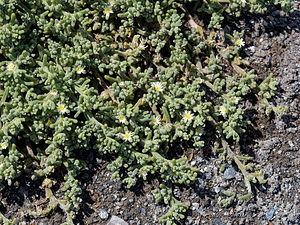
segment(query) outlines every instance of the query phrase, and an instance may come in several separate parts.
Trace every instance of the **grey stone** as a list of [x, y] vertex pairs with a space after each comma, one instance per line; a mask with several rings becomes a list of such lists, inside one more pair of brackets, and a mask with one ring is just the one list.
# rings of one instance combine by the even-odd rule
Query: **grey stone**
[[198, 187], [203, 189], [204, 188], [206, 187], [206, 184], [204, 180], [200, 178], [198, 180]]
[[204, 210], [202, 206], [200, 206], [196, 211], [201, 215], [203, 215], [204, 214]]
[[110, 220], [107, 225], [127, 225], [129, 224], [122, 219], [116, 216], [112, 216]]
[[215, 224], [220, 225], [226, 225], [226, 224], [222, 222], [219, 218], [215, 218], [214, 221]]
[[140, 210], [142, 215], [143, 214], [145, 217], [147, 213], [146, 214], [146, 209], [145, 208], [141, 208]]
[[199, 203], [192, 203], [192, 209], [194, 210], [198, 210], [199, 206]]
[[190, 201], [186, 201], [184, 202], [183, 203], [183, 204], [189, 207], [190, 207], [191, 203]]
[[276, 209], [273, 208], [269, 209], [270, 210], [266, 213], [266, 217], [269, 221], [273, 220], [273, 219], [275, 215], [275, 210]]
[[102, 159], [97, 158], [96, 160], [98, 165], [99, 163], [99, 165], [102, 164]]
[[214, 188], [215, 192], [218, 193], [222, 190], [221, 187], [217, 187], [219, 186], [215, 187]]
[[122, 181], [118, 181], [117, 186], [118, 187], [116, 187], [118, 191], [121, 190], [122, 186]]
[[296, 133], [298, 129], [297, 127], [293, 128], [288, 128], [287, 131], [291, 133]]
[[107, 219], [109, 215], [107, 211], [103, 209], [100, 209], [98, 214], [101, 219], [106, 220]]
[[204, 161], [203, 158], [202, 158], [198, 156], [196, 156], [196, 160], [198, 163], [202, 163]]
[[212, 173], [206, 173], [205, 175], [207, 180], [210, 180], [212, 177]]
[[225, 179], [230, 180], [228, 179], [233, 179], [235, 177], [236, 173], [235, 169], [231, 167], [229, 168], [227, 168], [224, 173]]
[[261, 206], [265, 205], [264, 200], [262, 198], [258, 197], [257, 198], [257, 203], [260, 207]]

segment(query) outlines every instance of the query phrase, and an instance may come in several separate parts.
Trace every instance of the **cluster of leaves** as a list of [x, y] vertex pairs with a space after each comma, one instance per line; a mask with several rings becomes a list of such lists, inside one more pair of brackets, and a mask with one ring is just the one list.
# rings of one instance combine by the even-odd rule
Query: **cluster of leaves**
[[[204, 146], [203, 135], [209, 122], [215, 129], [216, 137], [222, 145], [219, 149], [224, 160], [235, 162], [242, 171], [249, 194], [251, 190], [250, 182], [264, 182], [261, 172], [253, 172], [254, 166], [246, 162], [251, 158], [238, 156], [228, 147], [227, 140], [239, 141], [240, 134], [245, 131], [248, 122], [244, 118], [240, 103], [247, 94], [254, 91], [262, 100], [262, 109], [269, 111], [275, 108], [266, 101], [274, 94], [276, 82], [272, 77], [257, 85], [255, 72], [244, 69], [246, 64], [239, 56], [239, 50], [244, 44], [241, 33], [228, 34], [229, 45], [219, 45], [213, 32], [207, 34], [192, 18], [184, 4], [193, 5], [195, 10], [212, 14], [210, 27], [218, 27], [223, 13], [237, 13], [241, 10], [260, 11], [270, 3], [289, 5], [286, 0], [248, 2], [235, 0], [222, 1], [128, 0], [87, 1], [79, 0], [0, 0], [0, 144], [0, 186], [13, 185], [13, 179], [26, 172], [34, 179], [44, 179], [46, 195], [50, 202], [47, 210], [39, 213], [48, 213], [57, 206], [67, 213], [67, 224], [71, 224], [80, 204], [81, 188], [77, 176], [87, 164], [80, 156], [83, 151], [96, 150], [101, 154], [109, 154], [116, 157], [109, 167], [113, 172], [112, 178], [120, 179], [129, 187], [133, 186], [139, 177], [145, 180], [149, 174], [155, 174], [164, 182], [153, 192], [157, 200], [171, 205], [169, 212], [161, 218], [161, 222], [172, 224], [181, 219], [187, 207], [172, 196], [172, 185], [192, 182], [197, 177], [197, 168], [188, 167], [186, 158], [171, 159], [167, 157], [174, 141], [192, 140], [196, 148]], [[63, 167], [66, 172], [64, 187], [65, 199], [56, 199], [51, 190], [51, 175]], [[234, 74], [227, 73], [225, 67], [230, 67]], [[124, 177], [120, 172], [125, 168], [128, 174]], [[184, 21], [188, 21], [188, 26], [184, 25]]]

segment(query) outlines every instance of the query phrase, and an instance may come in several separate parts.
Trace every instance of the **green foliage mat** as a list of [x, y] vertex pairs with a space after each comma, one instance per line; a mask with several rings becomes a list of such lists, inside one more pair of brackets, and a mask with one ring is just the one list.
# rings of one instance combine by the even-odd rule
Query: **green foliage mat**
[[[215, 150], [226, 163], [235, 163], [243, 175], [248, 194], [238, 197], [243, 200], [251, 195], [251, 182], [265, 183], [262, 171], [256, 171], [250, 157], [237, 155], [228, 145], [228, 141], [239, 141], [239, 135], [245, 131], [249, 122], [244, 119], [241, 103], [249, 93], [254, 93], [259, 100], [261, 109], [270, 112], [283, 113], [285, 108], [275, 108], [267, 102], [275, 92], [277, 83], [272, 76], [257, 84], [255, 72], [247, 70], [247, 62], [239, 56], [240, 49], [244, 46], [243, 33], [235, 32], [222, 41], [208, 28], [220, 28], [225, 14], [240, 15], [241, 11], [262, 12], [270, 3], [279, 4], [288, 11], [292, 3], [287, 0], [206, 0], [202, 1], [164, 0], [160, 1], [140, 0], [112, 0], [108, 1], [80, 0], [0, 0], [0, 7], [0, 144], [0, 186], [13, 185], [13, 179], [25, 173], [30, 174], [33, 179], [44, 179], [46, 196], [50, 201], [49, 206], [44, 212], [30, 212], [35, 216], [50, 213], [53, 208], [60, 207], [67, 215], [66, 224], [73, 224], [72, 220], [80, 206], [81, 189], [77, 176], [87, 163], [78, 156], [80, 151], [96, 150], [101, 154], [108, 154], [116, 157], [109, 167], [113, 172], [112, 178], [120, 179], [129, 187], [135, 184], [137, 178], [147, 179], [147, 174], [154, 174], [163, 181], [158, 189], [153, 190], [156, 200], [170, 205], [169, 211], [159, 219], [161, 223], [174, 224], [183, 218], [187, 207], [172, 195], [173, 184], [188, 184], [196, 178], [198, 169], [188, 166], [186, 158], [168, 158], [172, 141], [189, 141], [197, 148], [204, 146], [203, 134], [207, 133], [207, 124], [213, 127], [215, 135]], [[60, 168], [66, 170], [64, 187], [65, 199], [57, 199], [51, 191], [53, 181], [48, 178]], [[209, 27], [201, 27], [194, 20], [197, 15], [210, 18]], [[219, 203], [225, 207], [234, 201], [236, 194], [224, 192], [228, 197]], [[5, 224], [11, 224], [1, 213], [0, 218]], [[125, 169], [127, 175], [121, 176], [120, 171]]]

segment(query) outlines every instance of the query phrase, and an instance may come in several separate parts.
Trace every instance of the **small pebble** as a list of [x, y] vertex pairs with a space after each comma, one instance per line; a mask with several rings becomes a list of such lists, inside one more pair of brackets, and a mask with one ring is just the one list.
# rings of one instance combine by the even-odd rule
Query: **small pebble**
[[225, 225], [219, 218], [215, 218], [214, 221], [215, 224], [220, 225]]
[[228, 179], [233, 179], [235, 177], [236, 173], [235, 169], [231, 167], [229, 168], [227, 168], [224, 173], [225, 179], [230, 180]]
[[220, 187], [214, 187], [215, 192], [218, 193], [222, 190], [221, 189]]
[[273, 220], [275, 213], [275, 209], [273, 208], [271, 209], [266, 213], [266, 217], [269, 221]]
[[108, 217], [109, 216], [107, 211], [103, 209], [100, 209], [99, 211], [99, 215], [101, 219], [106, 220]]
[[141, 214], [144, 216], [146, 216], [147, 212], [146, 214], [146, 209], [145, 208], [141, 208]]
[[116, 216], [112, 216], [110, 220], [107, 225], [127, 225], [129, 224], [122, 219]]
[[203, 207], [200, 206], [196, 211], [201, 215], [205, 212], [204, 211]]
[[195, 166], [196, 162], [197, 161], [192, 161], [191, 164], [191, 166]]
[[199, 206], [199, 203], [192, 203], [192, 209], [194, 210], [198, 210]]

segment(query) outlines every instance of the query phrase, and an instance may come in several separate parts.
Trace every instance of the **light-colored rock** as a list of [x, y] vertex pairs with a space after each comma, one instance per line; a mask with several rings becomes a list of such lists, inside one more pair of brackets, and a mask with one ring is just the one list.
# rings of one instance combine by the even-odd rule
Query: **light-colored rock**
[[116, 216], [112, 216], [110, 220], [107, 225], [130, 225], [122, 219]]

